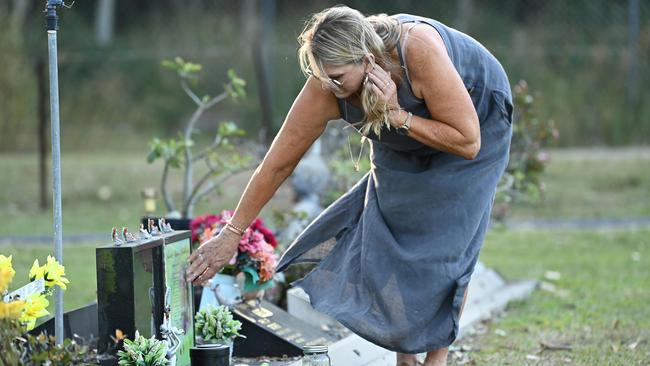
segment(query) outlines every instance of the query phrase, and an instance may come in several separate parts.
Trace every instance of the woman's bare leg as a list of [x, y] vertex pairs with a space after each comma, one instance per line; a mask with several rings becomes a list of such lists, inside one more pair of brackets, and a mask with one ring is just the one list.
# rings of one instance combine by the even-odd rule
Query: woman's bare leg
[[[445, 366], [447, 363], [448, 352], [448, 348], [444, 348], [428, 352], [423, 366]], [[467, 287], [464, 292], [464, 296], [459, 315], [459, 319], [462, 313], [467, 297]]]
[[396, 353], [396, 365], [399, 366], [416, 366], [418, 365], [415, 354], [411, 354], [399, 353], [400, 352]]

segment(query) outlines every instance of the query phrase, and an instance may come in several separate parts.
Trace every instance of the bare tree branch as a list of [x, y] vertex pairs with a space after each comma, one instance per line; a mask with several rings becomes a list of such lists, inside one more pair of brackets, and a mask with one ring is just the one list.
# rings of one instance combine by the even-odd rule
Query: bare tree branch
[[213, 143], [202, 151], [193, 157], [193, 162], [203, 159], [213, 150], [217, 148], [221, 143], [222, 141], [221, 136], [217, 136], [217, 137]]
[[204, 197], [211, 193], [215, 190], [228, 179], [233, 176], [244, 171], [252, 169], [252, 165], [250, 166], [242, 167], [238, 169], [231, 171], [228, 175], [223, 176], [219, 179], [215, 180], [209, 182], [207, 187], [202, 191], [194, 196], [187, 206], [186, 210], [190, 215], [193, 210], [194, 205]]
[[205, 103], [205, 109], [208, 109], [212, 107], [216, 104], [226, 99], [229, 95], [227, 92], [223, 92], [223, 93], [215, 97], [209, 101]]
[[198, 192], [201, 187], [212, 177], [216, 176], [216, 172], [219, 170], [211, 164], [209, 160], [206, 157], [205, 162], [209, 169], [208, 172], [203, 175], [197, 182], [194, 187], [186, 204], [185, 211], [188, 208], [187, 203], [192, 201]]
[[184, 136], [185, 142], [184, 146], [185, 164], [185, 171], [183, 183], [183, 202], [187, 202], [190, 194], [190, 190], [193, 186], [192, 181], [193, 174], [192, 153], [192, 148], [188, 142], [191, 141], [191, 136], [195, 126], [198, 121], [204, 110], [204, 106], [202, 103], [193, 114], [188, 123], [184, 132]]
[[193, 92], [187, 83], [186, 80], [181, 80], [181, 85], [186, 94], [200, 107], [204, 104], [203, 103], [199, 97]]
[[173, 202], [166, 187], [167, 187], [167, 180], [169, 168], [169, 160], [165, 160], [161, 182], [161, 192], [168, 212], [174, 211], [175, 209]]

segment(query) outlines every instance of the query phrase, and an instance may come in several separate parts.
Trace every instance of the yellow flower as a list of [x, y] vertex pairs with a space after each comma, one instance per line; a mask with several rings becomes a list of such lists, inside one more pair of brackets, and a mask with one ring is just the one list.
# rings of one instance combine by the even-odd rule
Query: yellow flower
[[39, 266], [39, 262], [37, 258], [33, 264], [30, 270], [29, 275], [29, 280], [32, 281], [39, 279], [44, 277], [45, 273], [45, 266]]
[[65, 267], [58, 263], [54, 257], [48, 256], [46, 265], [45, 266], [45, 270], [46, 274], [45, 279], [47, 287], [58, 286], [64, 290], [68, 287], [65, 286], [70, 282], [65, 276]]
[[15, 274], [15, 271], [12, 266], [12, 256], [7, 257], [3, 255], [0, 255], [0, 295], [6, 291], [13, 278]]
[[28, 331], [33, 329], [35, 325], [37, 319], [50, 313], [47, 310], [49, 302], [43, 294], [32, 294], [26, 299], [22, 315], [20, 316], [19, 321], [25, 326]]
[[24, 301], [14, 301], [9, 303], [5, 303], [0, 300], [0, 319], [8, 319], [13, 320], [17, 319], [21, 316], [25, 303]]
[[65, 290], [69, 281], [65, 276], [65, 267], [59, 264], [53, 256], [48, 256], [46, 264], [39, 266], [38, 260], [35, 260], [29, 274], [30, 282], [44, 277], [46, 287], [49, 288], [55, 286], [59, 286], [60, 288]]

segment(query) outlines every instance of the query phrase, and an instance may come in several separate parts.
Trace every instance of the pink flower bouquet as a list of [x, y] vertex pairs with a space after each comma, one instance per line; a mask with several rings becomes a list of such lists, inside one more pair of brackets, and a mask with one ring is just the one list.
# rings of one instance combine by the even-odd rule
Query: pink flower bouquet
[[[257, 218], [245, 231], [240, 240], [237, 253], [233, 257], [228, 264], [220, 273], [235, 275], [241, 272], [245, 274], [244, 291], [247, 292], [269, 288], [273, 285], [273, 276], [277, 263], [277, 256], [275, 252], [277, 241], [273, 232], [266, 227], [261, 219]], [[233, 215], [233, 211], [224, 211], [218, 215], [205, 215], [195, 218], [190, 225], [192, 232], [192, 242], [198, 241], [202, 243], [217, 235], [225, 226], [227, 222]]]

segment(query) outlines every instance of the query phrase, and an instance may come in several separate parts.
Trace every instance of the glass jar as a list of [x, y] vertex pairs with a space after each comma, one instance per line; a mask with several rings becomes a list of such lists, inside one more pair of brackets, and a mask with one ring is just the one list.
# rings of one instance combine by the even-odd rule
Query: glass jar
[[309, 345], [303, 347], [303, 352], [304, 356], [302, 360], [302, 366], [331, 366], [330, 359], [328, 355], [328, 347], [324, 345]]

